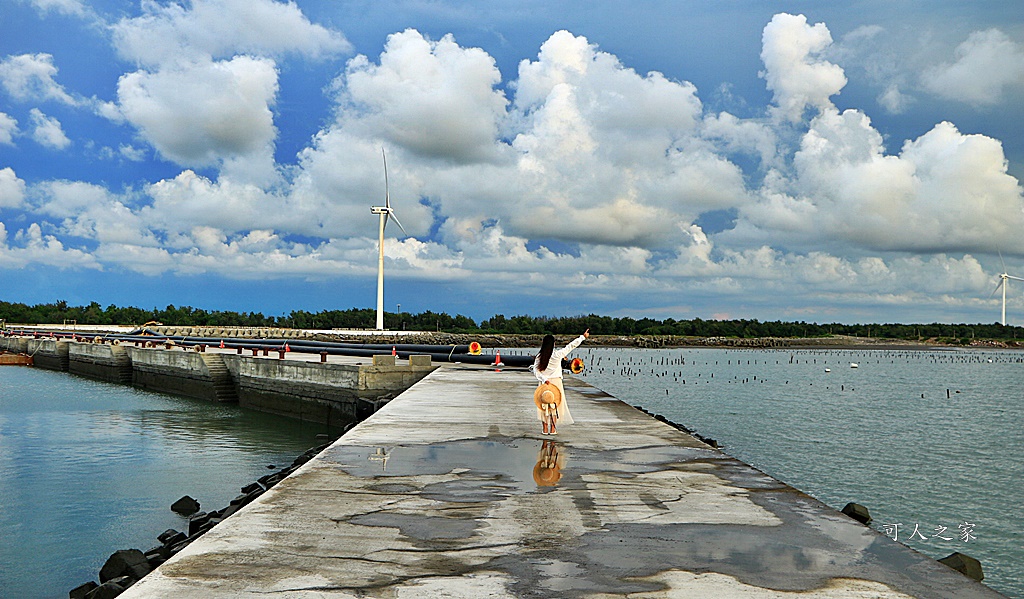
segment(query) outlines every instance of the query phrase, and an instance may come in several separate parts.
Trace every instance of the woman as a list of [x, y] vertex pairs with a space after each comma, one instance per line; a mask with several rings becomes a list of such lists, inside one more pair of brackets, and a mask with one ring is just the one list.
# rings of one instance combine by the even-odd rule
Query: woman
[[554, 349], [554, 335], [546, 335], [543, 339], [541, 349], [534, 362], [533, 371], [540, 383], [549, 382], [555, 385], [561, 394], [561, 403], [557, 411], [557, 419], [553, 416], [545, 417], [544, 413], [538, 408], [537, 412], [538, 418], [542, 423], [542, 434], [557, 434], [556, 424], [570, 424], [574, 422], [570, 413], [562, 381], [562, 359], [589, 337], [589, 328], [583, 334], [572, 341], [563, 348], [556, 351]]

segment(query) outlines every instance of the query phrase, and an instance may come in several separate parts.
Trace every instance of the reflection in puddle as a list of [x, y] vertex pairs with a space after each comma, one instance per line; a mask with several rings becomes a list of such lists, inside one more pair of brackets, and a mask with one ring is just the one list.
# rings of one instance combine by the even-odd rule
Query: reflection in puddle
[[566, 460], [566, 455], [560, 444], [550, 440], [544, 440], [533, 471], [533, 478], [538, 487], [542, 487], [555, 486], [562, 477], [562, 473]]
[[370, 455], [367, 460], [373, 461], [380, 462], [382, 467], [382, 471], [386, 471], [387, 462], [390, 456], [386, 449], [382, 447], [377, 447], [374, 454]]
[[426, 445], [367, 446], [339, 445], [328, 449], [321, 458], [332, 462], [352, 475], [360, 477], [375, 477], [439, 476], [453, 473], [466, 481], [485, 478], [491, 482], [486, 487], [492, 489], [502, 488], [505, 493], [529, 493], [541, 488], [552, 487], [560, 482], [564, 485], [563, 475], [568, 454], [563, 444], [552, 440], [541, 440], [529, 438], [507, 438], [502, 440], [468, 441]]

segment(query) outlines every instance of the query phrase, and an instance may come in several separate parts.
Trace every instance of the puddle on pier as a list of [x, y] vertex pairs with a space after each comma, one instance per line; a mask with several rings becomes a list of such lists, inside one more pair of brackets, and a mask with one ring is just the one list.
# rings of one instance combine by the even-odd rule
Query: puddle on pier
[[[462, 476], [492, 482], [480, 488], [499, 489], [510, 494], [543, 491], [556, 486], [573, 486], [581, 483], [581, 476], [601, 472], [643, 473], [656, 471], [675, 464], [725, 457], [718, 453], [698, 448], [664, 446], [624, 450], [592, 451], [568, 447], [556, 439], [512, 438], [491, 438], [484, 440], [469, 440], [423, 445], [365, 446], [339, 445], [326, 450], [321, 457], [355, 476], [380, 478], [442, 475], [454, 472]], [[387, 489], [389, 483], [382, 482], [376, 488]]]
[[436, 501], [446, 508], [415, 513], [394, 513], [385, 509], [351, 516], [352, 525], [399, 528], [402, 535], [428, 547], [477, 543], [503, 502], [515, 509], [538, 505], [530, 495], [554, 493], [542, 501], [562, 507], [558, 517], [573, 521], [579, 532], [556, 540], [542, 528], [517, 527], [524, 539], [508, 539], [525, 547], [545, 547], [531, 552], [531, 561], [495, 559], [488, 566], [505, 571], [526, 588], [559, 583], [537, 564], [560, 563], [588, 573], [584, 581], [572, 575], [572, 595], [578, 593], [652, 591], [659, 585], [643, 579], [673, 571], [722, 573], [750, 586], [778, 591], [807, 592], [841, 578], [874, 580], [910, 595], [954, 598], [963, 587], [942, 574], [907, 578], [903, 573], [921, 568], [929, 559], [894, 543], [811, 498], [726, 455], [710, 449], [665, 445], [617, 450], [596, 451], [567, 446], [555, 439], [493, 437], [425, 445], [364, 446], [336, 445], [320, 455], [320, 459], [362, 480], [367, 491]]

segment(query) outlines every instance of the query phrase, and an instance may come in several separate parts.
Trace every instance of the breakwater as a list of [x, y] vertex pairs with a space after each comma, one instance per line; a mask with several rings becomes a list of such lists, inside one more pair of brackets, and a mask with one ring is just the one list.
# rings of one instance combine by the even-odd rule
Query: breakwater
[[557, 436], [541, 435], [531, 397], [536, 382], [528, 372], [448, 365], [433, 372], [289, 476], [125, 591], [124, 597], [247, 597], [270, 593], [343, 597], [447, 596], [454, 597], [739, 597], [785, 599], [801, 597], [953, 598], [998, 598], [999, 594], [730, 457], [588, 385], [567, 379], [565, 388], [577, 424], [560, 428]]
[[248, 408], [307, 421], [336, 426], [354, 423], [372, 413], [434, 369], [429, 357], [411, 356], [404, 360], [388, 355], [358, 357], [299, 354], [256, 347], [245, 353], [242, 348], [224, 349], [214, 346], [189, 346], [151, 341], [118, 342], [98, 338], [94, 341], [51, 337], [5, 337], [0, 342], [3, 349], [32, 356], [36, 366], [155, 391], [218, 402], [235, 403]]

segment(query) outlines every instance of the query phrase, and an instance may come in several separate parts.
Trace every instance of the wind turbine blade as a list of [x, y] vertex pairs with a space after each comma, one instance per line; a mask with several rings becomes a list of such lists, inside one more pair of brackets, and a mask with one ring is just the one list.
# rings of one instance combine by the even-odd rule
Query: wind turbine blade
[[397, 217], [393, 212], [389, 212], [390, 217], [393, 218], [398, 225], [402, 231], [406, 236], [406, 237], [410, 237], [410, 236], [406, 231], [400, 222], [397, 218]]
[[990, 294], [989, 298], [993, 297], [997, 291], [999, 291], [1000, 287], [1004, 284], [1005, 280], [1001, 279], [1000, 280], [996, 287]]
[[384, 222], [382, 229], [385, 230], [390, 216], [390, 211], [383, 212]]
[[1024, 281], [1024, 278], [1022, 278], [1010, 275], [1006, 275], [1006, 278], [1015, 280], [1020, 281]]
[[384, 148], [382, 146], [382, 156], [384, 168], [385, 180], [385, 200], [386, 198], [385, 205], [386, 207], [390, 208], [389, 191], [388, 173], [387, 169], [386, 156]]
[[997, 251], [997, 252], [999, 256], [1002, 268], [1002, 272], [1006, 274], [1006, 270], [1005, 263], [1001, 255], [1001, 251]]

